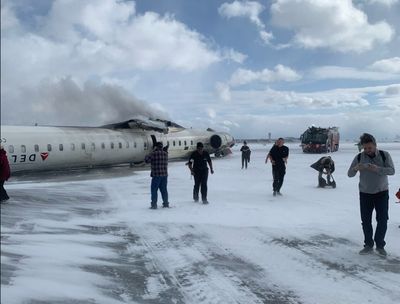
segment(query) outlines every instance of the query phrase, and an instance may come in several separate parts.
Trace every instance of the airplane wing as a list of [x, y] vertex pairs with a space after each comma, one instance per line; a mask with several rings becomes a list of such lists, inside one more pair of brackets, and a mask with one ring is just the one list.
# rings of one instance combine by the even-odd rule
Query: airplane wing
[[133, 119], [126, 121], [118, 123], [105, 125], [101, 126], [102, 128], [113, 129], [138, 129], [145, 130], [154, 131], [166, 134], [168, 133], [168, 125], [163, 121], [156, 121], [148, 119], [147, 119], [135, 118], [137, 119]]

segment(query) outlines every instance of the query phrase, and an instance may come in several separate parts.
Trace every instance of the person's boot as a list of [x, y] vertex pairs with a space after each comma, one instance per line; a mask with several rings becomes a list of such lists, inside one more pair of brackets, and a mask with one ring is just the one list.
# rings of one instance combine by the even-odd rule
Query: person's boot
[[319, 178], [318, 183], [318, 187], [323, 188], [328, 185], [327, 184], [327, 183], [325, 179], [323, 178]]
[[386, 251], [384, 248], [380, 248], [378, 247], [377, 246], [376, 251], [380, 256], [386, 257], [387, 256], [387, 252]]
[[364, 246], [364, 248], [360, 251], [359, 252], [360, 255], [365, 255], [369, 254], [373, 252], [373, 247], [369, 246]]

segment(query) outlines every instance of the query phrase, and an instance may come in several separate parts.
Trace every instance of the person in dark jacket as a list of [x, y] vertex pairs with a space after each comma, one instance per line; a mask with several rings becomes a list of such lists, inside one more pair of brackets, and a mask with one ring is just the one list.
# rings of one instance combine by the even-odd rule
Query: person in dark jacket
[[247, 169], [248, 164], [250, 161], [251, 150], [250, 149], [248, 146], [246, 141], [244, 141], [243, 145], [240, 150], [242, 153], [242, 170], [245, 166], [245, 169]]
[[9, 199], [9, 197], [5, 189], [4, 188], [4, 183], [9, 179], [10, 175], [10, 168], [9, 163], [6, 152], [3, 148], [4, 147], [0, 147], [0, 203]]
[[168, 164], [168, 154], [167, 149], [163, 148], [163, 143], [158, 141], [153, 152], [146, 156], [145, 161], [147, 163], [151, 163], [151, 175], [152, 179], [151, 184], [151, 209], [157, 209], [158, 190], [160, 190], [163, 202], [163, 208], [168, 208], [169, 206], [167, 186], [168, 170], [167, 172]]
[[289, 148], [284, 145], [284, 138], [279, 138], [269, 152], [267, 157], [271, 162], [272, 166], [273, 182], [273, 194], [274, 196], [278, 195], [282, 195], [280, 191], [283, 184], [284, 178], [286, 171], [286, 167], [287, 161], [289, 154]]
[[[326, 157], [321, 157], [318, 161], [312, 164], [311, 167], [319, 172], [318, 177], [318, 187], [324, 188], [326, 185], [331, 186], [334, 188], [336, 187], [336, 183], [333, 180], [332, 174], [335, 170], [335, 166], [334, 162], [330, 156], [324, 156]], [[322, 177], [325, 173], [327, 175], [327, 179], [326, 180]]]
[[[398, 201], [397, 203], [400, 203], [400, 187], [399, 189], [396, 193], [395, 196], [397, 197]], [[399, 227], [400, 229], [400, 224]]]
[[198, 142], [196, 151], [192, 153], [189, 159], [188, 165], [195, 182], [193, 190], [193, 198], [195, 202], [199, 202], [199, 191], [201, 187], [201, 196], [203, 204], [207, 204], [209, 203], [207, 199], [207, 193], [208, 167], [209, 166], [211, 174], [214, 173], [211, 159], [209, 154], [206, 150], [205, 152], [203, 143]]
[[[362, 225], [364, 236], [364, 247], [359, 253], [363, 255], [371, 253], [375, 242], [377, 253], [385, 257], [387, 254], [384, 248], [386, 244], [385, 239], [387, 228], [389, 199], [388, 188], [388, 175], [394, 175], [395, 171], [394, 165], [389, 152], [378, 150], [375, 138], [371, 134], [365, 133], [359, 138], [364, 151], [355, 156], [348, 170], [348, 177], [354, 177], [359, 171], [359, 186], [360, 210]], [[377, 224], [375, 234], [373, 239], [372, 215], [375, 208]]]

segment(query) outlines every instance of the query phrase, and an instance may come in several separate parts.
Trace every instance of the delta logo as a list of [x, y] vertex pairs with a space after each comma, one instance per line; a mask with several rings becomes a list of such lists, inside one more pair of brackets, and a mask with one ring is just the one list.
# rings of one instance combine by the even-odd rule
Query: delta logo
[[45, 161], [47, 158], [49, 154], [48, 152], [42, 152], [44, 153], [40, 153], [40, 155], [43, 161]]

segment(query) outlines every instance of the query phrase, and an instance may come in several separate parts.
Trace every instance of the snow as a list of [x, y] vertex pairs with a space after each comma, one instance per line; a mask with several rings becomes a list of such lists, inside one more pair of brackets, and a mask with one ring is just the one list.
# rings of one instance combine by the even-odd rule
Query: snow
[[[347, 178], [347, 169], [357, 152], [354, 143], [343, 143], [339, 151], [331, 154], [336, 166], [335, 178], [337, 189], [317, 189], [317, 172], [308, 166], [322, 155], [303, 154], [297, 144], [289, 144], [290, 154], [281, 197], [272, 197], [271, 165], [263, 163], [270, 146], [250, 144], [252, 150], [251, 161], [247, 170], [241, 170], [239, 146], [234, 147], [232, 155], [222, 159], [213, 159], [215, 174], [209, 176], [208, 184], [210, 205], [203, 205], [192, 201], [193, 182], [184, 161], [169, 164], [168, 186], [171, 208], [167, 209], [150, 210], [150, 178], [148, 170], [134, 170], [129, 168], [103, 169], [94, 174], [43, 178], [39, 180], [12, 180], [5, 185], [12, 199], [1, 206], [2, 258], [1, 303], [28, 303], [36, 301], [43, 303], [305, 303], [396, 303], [400, 295], [400, 204], [396, 204], [394, 194], [400, 186], [399, 174], [389, 177], [390, 201], [388, 229], [386, 237], [388, 257], [383, 258], [376, 255], [360, 256], [357, 252], [362, 248], [363, 238], [359, 216], [358, 177]], [[397, 170], [400, 170], [400, 143], [384, 143], [379, 148], [390, 152]]]

